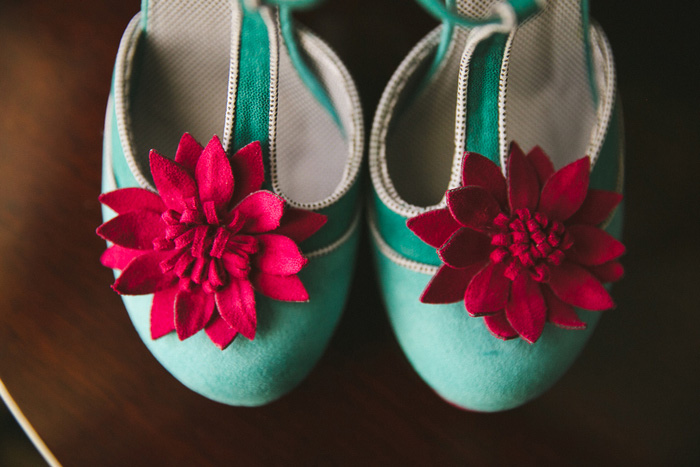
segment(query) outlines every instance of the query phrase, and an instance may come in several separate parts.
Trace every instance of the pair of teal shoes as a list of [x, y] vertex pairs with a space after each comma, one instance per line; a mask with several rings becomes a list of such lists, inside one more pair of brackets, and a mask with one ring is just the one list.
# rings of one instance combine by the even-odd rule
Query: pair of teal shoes
[[[215, 401], [238, 406], [259, 406], [279, 398], [301, 382], [321, 356], [341, 316], [352, 278], [362, 214], [361, 170], [364, 147], [362, 114], [355, 86], [341, 61], [319, 38], [293, 22], [290, 11], [316, 3], [309, 0], [228, 1], [143, 0], [142, 10], [127, 27], [119, 48], [105, 123], [102, 203], [105, 222], [97, 231], [109, 243], [101, 262], [115, 271], [115, 285], [142, 340], [164, 367], [189, 388]], [[366, 214], [373, 242], [380, 287], [398, 341], [417, 372], [444, 399], [467, 410], [496, 411], [515, 407], [541, 394], [563, 374], [584, 346], [602, 311], [615, 306], [603, 285], [621, 278], [621, 215], [622, 141], [611, 51], [600, 28], [590, 23], [586, 0], [447, 0], [419, 0], [444, 22], [410, 52], [388, 84], [376, 113], [369, 146], [369, 164], [373, 188]]]

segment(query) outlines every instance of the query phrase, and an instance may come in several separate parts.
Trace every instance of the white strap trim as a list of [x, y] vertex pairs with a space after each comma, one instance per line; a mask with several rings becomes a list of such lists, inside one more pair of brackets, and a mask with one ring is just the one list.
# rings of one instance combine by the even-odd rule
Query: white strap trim
[[[512, 41], [517, 23], [517, 19], [513, 9], [508, 3], [501, 3], [496, 5], [494, 9], [503, 19], [502, 23], [484, 26], [475, 29], [467, 40], [461, 60], [458, 82], [457, 100], [455, 122], [455, 151], [449, 189], [453, 189], [459, 187], [461, 183], [462, 165], [462, 155], [465, 149], [468, 117], [467, 112], [467, 96], [471, 59], [477, 47], [481, 42], [498, 33], [504, 34], [509, 33], [508, 44]], [[499, 124], [505, 124], [505, 112], [501, 104], [505, 90], [504, 83], [504, 78], [507, 74], [507, 54], [502, 61], [499, 91]], [[500, 143], [502, 152], [505, 145]], [[499, 131], [502, 135], [505, 131]]]
[[230, 58], [228, 84], [227, 103], [223, 136], [223, 143], [224, 149], [227, 153], [233, 142], [233, 136], [235, 121], [235, 107], [237, 95], [237, 89], [239, 70], [239, 63], [240, 35], [242, 23], [242, 13], [240, 4], [237, 2], [232, 2], [232, 21], [230, 51]]
[[355, 214], [354, 218], [350, 226], [340, 238], [331, 244], [327, 246], [306, 254], [304, 255], [309, 259], [310, 259], [326, 255], [331, 253], [339, 248], [350, 239], [357, 229], [362, 215], [362, 210], [360, 207]]
[[368, 223], [371, 234], [379, 251], [386, 257], [399, 266], [410, 270], [416, 272], [428, 275], [435, 275], [440, 267], [419, 262], [406, 258], [397, 252], [385, 242], [380, 233], [375, 221], [375, 214], [370, 207], [371, 212], [368, 218]]
[[277, 103], [279, 48], [280, 48], [279, 15], [275, 12], [274, 16], [268, 9], [262, 8], [261, 13], [269, 30], [270, 54], [270, 90], [269, 149], [270, 171], [270, 179], [273, 191], [294, 207], [312, 210], [318, 210], [332, 205], [341, 199], [352, 187], [359, 176], [362, 163], [364, 148], [364, 132], [363, 119], [358, 92], [348, 70], [329, 46], [309, 30], [298, 25], [299, 37], [299, 44], [303, 50], [311, 51], [315, 57], [320, 57], [328, 68], [336, 69], [341, 76], [348, 94], [352, 111], [351, 119], [352, 125], [346, 125], [345, 131], [351, 130], [348, 135], [348, 157], [341, 180], [331, 195], [317, 202], [309, 203], [298, 202], [286, 195], [280, 185], [277, 157], [277, 133], [278, 107]]

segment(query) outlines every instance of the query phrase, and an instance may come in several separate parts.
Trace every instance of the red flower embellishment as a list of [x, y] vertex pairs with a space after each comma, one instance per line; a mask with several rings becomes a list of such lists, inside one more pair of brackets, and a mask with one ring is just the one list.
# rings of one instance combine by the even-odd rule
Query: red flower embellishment
[[583, 329], [586, 325], [578, 317], [573, 307], [599, 311], [614, 308], [613, 300], [601, 283], [619, 281], [624, 268], [615, 260], [626, 251], [622, 244], [597, 226], [607, 219], [623, 197], [616, 192], [589, 189], [590, 158], [584, 157], [555, 172], [551, 161], [541, 148], [536, 147], [526, 156], [518, 145], [512, 143], [507, 166], [508, 179], [504, 178], [498, 166], [480, 154], [466, 153], [463, 163], [462, 187], [447, 192], [447, 208], [430, 211], [408, 220], [408, 227], [425, 242], [436, 248], [443, 263], [421, 296], [423, 303], [450, 303], [463, 300], [470, 316], [483, 317], [487, 327], [495, 336], [505, 340], [519, 336], [532, 344], [539, 338], [547, 321], [565, 329]]
[[187, 133], [180, 140], [174, 162], [152, 150], [149, 155], [151, 172], [159, 194], [140, 188], [125, 188], [101, 195], [99, 200], [119, 215], [97, 228], [98, 235], [114, 244], [101, 257], [102, 265], [123, 271], [111, 288], [123, 295], [154, 294], [151, 312], [151, 337], [157, 339], [175, 330], [182, 341], [203, 329], [214, 343], [223, 350], [239, 333], [250, 339], [254, 339], [257, 320], [254, 290], [274, 299], [286, 301], [307, 301], [309, 297], [297, 274], [307, 262], [296, 245], [315, 233], [327, 221], [324, 215], [287, 206], [282, 198], [269, 191], [260, 190], [264, 177], [261, 146], [257, 141], [241, 149], [229, 159], [216, 135], [204, 149]]

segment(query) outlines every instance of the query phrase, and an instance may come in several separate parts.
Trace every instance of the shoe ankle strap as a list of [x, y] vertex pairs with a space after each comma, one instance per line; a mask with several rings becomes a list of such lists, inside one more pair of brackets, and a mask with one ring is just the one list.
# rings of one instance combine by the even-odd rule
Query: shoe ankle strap
[[[455, 0], [415, 0], [430, 13], [442, 22], [454, 25], [471, 28], [491, 24], [503, 23], [504, 19], [503, 15], [495, 14], [482, 18], [472, 18], [459, 14], [454, 7]], [[506, 4], [511, 7], [517, 18], [519, 23], [543, 9], [547, 0], [504, 0], [501, 4]]]

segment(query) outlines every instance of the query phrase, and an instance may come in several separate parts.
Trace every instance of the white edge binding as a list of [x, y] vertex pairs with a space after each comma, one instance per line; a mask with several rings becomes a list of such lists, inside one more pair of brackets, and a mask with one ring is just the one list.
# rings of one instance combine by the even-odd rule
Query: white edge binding
[[431, 276], [435, 275], [440, 267], [431, 265], [408, 259], [397, 252], [386, 243], [382, 237], [376, 224], [374, 218], [374, 212], [372, 212], [368, 217], [368, 223], [370, 232], [374, 240], [376, 246], [380, 252], [382, 254], [397, 265], [412, 271]]
[[337, 72], [345, 85], [352, 112], [351, 118], [352, 126], [349, 136], [348, 147], [349, 157], [345, 166], [342, 178], [332, 194], [326, 198], [314, 203], [300, 203], [290, 198], [282, 191], [280, 187], [276, 156], [277, 97], [278, 89], [279, 48], [284, 45], [280, 32], [279, 15], [269, 7], [260, 7], [260, 13], [268, 29], [268, 35], [270, 47], [270, 95], [269, 140], [270, 170], [273, 191], [294, 207], [311, 210], [317, 210], [325, 208], [333, 204], [349, 191], [359, 176], [364, 148], [363, 141], [364, 137], [363, 118], [361, 110], [359, 96], [348, 70], [329, 46], [306, 28], [298, 27], [300, 45], [318, 59], [322, 60], [324, 66]]

